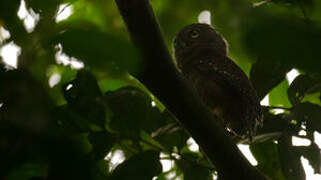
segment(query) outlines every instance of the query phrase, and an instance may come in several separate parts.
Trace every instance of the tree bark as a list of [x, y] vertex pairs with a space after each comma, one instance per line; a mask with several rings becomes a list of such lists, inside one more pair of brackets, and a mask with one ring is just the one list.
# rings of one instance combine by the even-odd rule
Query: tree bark
[[148, 0], [115, 0], [119, 10], [130, 34], [132, 40], [139, 49], [143, 58], [145, 66], [144, 71], [138, 78], [178, 119], [200, 146], [210, 160], [216, 167], [219, 175], [221, 179], [226, 180], [244, 179], [249, 180], [267, 180], [256, 168], [251, 165], [228, 136], [224, 129], [200, 101], [195, 92], [179, 73], [174, 66], [173, 61], [170, 55], [153, 12], [152, 8]]

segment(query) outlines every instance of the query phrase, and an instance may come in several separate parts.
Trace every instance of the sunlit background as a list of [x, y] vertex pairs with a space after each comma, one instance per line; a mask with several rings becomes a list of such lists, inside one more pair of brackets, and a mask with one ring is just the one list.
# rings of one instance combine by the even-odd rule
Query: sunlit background
[[[17, 68], [17, 59], [21, 52], [21, 48], [12, 42], [10, 42], [0, 48], [0, 54], [6, 64], [10, 68]], [[22, 0], [19, 10], [17, 14], [20, 19], [23, 20], [25, 28], [29, 33], [33, 31], [36, 25], [39, 20], [39, 15], [30, 9], [26, 9], [25, 2]], [[69, 65], [75, 69], [82, 69], [85, 65], [82, 61], [73, 57], [70, 57], [64, 53], [61, 44], [56, 47], [58, 50], [55, 57], [58, 64]], [[105, 158], [111, 161], [110, 171], [114, 168], [119, 164], [125, 160], [124, 153], [120, 150], [116, 150], [116, 151], [109, 153]], [[65, 4], [60, 6], [58, 14], [56, 18], [56, 22], [58, 22], [66, 19], [73, 13], [73, 9], [72, 5]], [[314, 174], [312, 168], [309, 164], [308, 160], [301, 156], [301, 160], [305, 170], [307, 178], [307, 180], [321, 180], [321, 175]], [[164, 172], [170, 171], [174, 164], [174, 160], [170, 160], [167, 154], [161, 154], [160, 157]], [[257, 165], [257, 162], [251, 153], [248, 145], [244, 145], [240, 144], [238, 147], [248, 159], [253, 166]], [[200, 12], [198, 20], [200, 22], [210, 24], [211, 20], [211, 13], [205, 9], [204, 11]], [[293, 145], [298, 146], [307, 146], [311, 143], [309, 140], [296, 137], [292, 137], [292, 141]], [[61, 80], [60, 74], [56, 73], [52, 73], [50, 77], [48, 83], [50, 87], [54, 87]], [[287, 75], [287, 80], [289, 84], [300, 74], [296, 69], [292, 69]], [[2, 27], [0, 29], [0, 42], [10, 38], [10, 33]], [[198, 146], [191, 137], [187, 142], [191, 151], [199, 152]], [[321, 149], [321, 134], [315, 132], [314, 135], [317, 144]], [[269, 100], [268, 95], [261, 101], [261, 105], [269, 106]], [[285, 111], [282, 109], [274, 109], [275, 113], [281, 113]], [[168, 178], [176, 177], [173, 171], [172, 173], [168, 173]], [[299, 135], [305, 135], [306, 131], [301, 131]], [[153, 106], [155, 106], [155, 102], [153, 102]], [[180, 177], [176, 178], [180, 180]], [[215, 178], [215, 175], [212, 176]]]

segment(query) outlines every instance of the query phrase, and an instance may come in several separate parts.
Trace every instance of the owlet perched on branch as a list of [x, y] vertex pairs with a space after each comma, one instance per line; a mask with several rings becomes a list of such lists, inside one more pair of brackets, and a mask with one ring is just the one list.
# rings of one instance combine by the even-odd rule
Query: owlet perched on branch
[[261, 121], [261, 107], [255, 90], [246, 75], [232, 60], [227, 57], [227, 45], [225, 40], [208, 24], [192, 24], [182, 29], [177, 35], [174, 41], [174, 51], [178, 67], [184, 76], [194, 87], [201, 100], [222, 123], [231, 133], [239, 136], [248, 135], [251, 137], [255, 133], [256, 127]]

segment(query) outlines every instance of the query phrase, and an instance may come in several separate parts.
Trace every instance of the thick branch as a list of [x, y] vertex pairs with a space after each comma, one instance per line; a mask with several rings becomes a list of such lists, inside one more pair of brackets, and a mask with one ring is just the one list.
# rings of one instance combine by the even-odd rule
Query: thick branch
[[227, 135], [225, 131], [217, 122], [207, 109], [201, 104], [194, 91], [175, 69], [173, 62], [164, 41], [148, 0], [116, 0], [117, 5], [122, 16], [127, 26], [129, 32], [133, 41], [140, 49], [146, 65], [144, 73], [138, 78], [142, 82], [150, 89], [153, 94], [163, 102], [170, 111], [174, 113], [181, 123], [189, 132], [216, 167], [221, 178], [225, 180], [243, 179], [252, 180], [265, 180], [266, 178], [253, 167], [249, 163], [236, 146]]

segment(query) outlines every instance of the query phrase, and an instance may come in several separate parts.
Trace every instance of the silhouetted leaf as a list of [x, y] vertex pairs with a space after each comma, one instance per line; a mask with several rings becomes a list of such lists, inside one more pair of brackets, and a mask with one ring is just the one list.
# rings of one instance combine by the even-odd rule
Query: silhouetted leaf
[[115, 91], [111, 92], [107, 92], [105, 96], [106, 102], [110, 108], [113, 113], [113, 116], [110, 123], [111, 128], [125, 134], [132, 135], [139, 135], [140, 129], [142, 129], [149, 133], [152, 132], [158, 128], [164, 123], [165, 123], [160, 112], [157, 107], [153, 107], [151, 98], [146, 94], [142, 91], [137, 88], [133, 87], [125, 87]]
[[288, 97], [290, 101], [293, 105], [295, 105], [299, 104], [306, 95], [309, 94], [317, 92], [321, 92], [321, 79], [319, 78], [314, 78], [307, 75], [300, 75], [292, 82], [287, 92], [288, 93]]
[[186, 144], [186, 142], [190, 136], [186, 131], [178, 122], [176, 118], [168, 110], [164, 110], [164, 112], [162, 112], [163, 121], [167, 123], [166, 124], [164, 123], [163, 125], [153, 132], [152, 136], [168, 149], [172, 149], [176, 146], [179, 150], [182, 149]]
[[319, 41], [320, 33], [320, 27], [313, 24], [306, 25], [306, 22], [289, 14], [285, 16], [277, 16], [273, 15], [260, 17], [260, 19], [251, 24], [248, 24], [244, 38], [244, 40], [247, 44], [247, 48], [250, 53], [261, 59], [270, 63], [276, 64], [272, 66], [269, 65], [263, 69], [259, 68], [263, 71], [269, 71], [271, 75], [276, 78], [275, 82], [281, 77], [288, 68], [294, 67], [306, 71], [318, 73], [321, 66], [321, 61], [316, 61], [316, 59], [320, 59], [321, 55], [316, 48]]
[[264, 114], [264, 123], [263, 127], [258, 127], [257, 134], [259, 135], [267, 133], [279, 133], [285, 131], [290, 131], [290, 132], [295, 130], [295, 126], [292, 124], [290, 122], [287, 118], [285, 114], [281, 114], [275, 115], [267, 111], [265, 111]]
[[29, 6], [37, 13], [47, 13], [49, 11], [55, 11], [61, 1], [62, 0], [48, 0], [44, 1], [40, 0], [26, 0], [26, 4], [28, 8]]
[[271, 141], [265, 141], [267, 142], [258, 143], [250, 145], [250, 149], [253, 154], [253, 155], [258, 162], [258, 166], [257, 164], [258, 169], [271, 178], [275, 180], [284, 180], [286, 179], [282, 173], [280, 160], [278, 155], [277, 144], [276, 144]]
[[67, 124], [78, 127], [80, 131], [85, 132], [90, 130], [93, 131], [101, 131], [105, 128], [106, 116], [106, 107], [103, 100], [102, 95], [99, 88], [96, 80], [94, 76], [89, 72], [81, 69], [78, 73], [75, 79], [63, 86], [64, 95], [69, 105], [63, 106], [60, 112], [62, 116], [65, 116], [63, 123], [66, 127]]
[[88, 137], [89, 140], [93, 147], [91, 152], [95, 159], [100, 159], [104, 158], [113, 146], [116, 141], [116, 140], [113, 136], [113, 135], [105, 131], [103, 132], [91, 132]]
[[19, 20], [18, 19], [16, 16], [17, 10], [18, 12], [19, 6], [21, 1], [19, 0], [1, 0], [0, 3], [0, 18], [2, 21], [6, 21], [4, 22], [5, 26], [7, 23], [12, 24], [13, 24], [15, 20]]
[[319, 148], [317, 144], [313, 143], [309, 146], [301, 146], [296, 148], [296, 149], [299, 153], [303, 155], [303, 157], [304, 157], [309, 160], [309, 164], [313, 167], [314, 171], [314, 173], [321, 173], [321, 153]]
[[184, 180], [193, 180], [197, 179], [202, 180], [208, 180], [212, 179], [212, 173], [209, 167], [211, 166], [207, 163], [203, 161], [206, 161], [200, 157], [199, 153], [189, 152], [187, 153], [182, 154], [182, 159], [181, 159], [177, 161], [176, 162], [180, 170], [183, 171], [184, 176]]
[[301, 163], [300, 156], [300, 155], [295, 149], [292, 145], [291, 135], [285, 134], [279, 139], [278, 144], [278, 149], [281, 165], [282, 171], [286, 179], [297, 180], [302, 180], [306, 178], [305, 172]]
[[3, 120], [16, 125], [19, 127], [24, 128], [25, 131], [38, 132], [46, 132], [53, 127], [54, 122], [51, 116], [51, 112], [53, 105], [48, 95], [46, 90], [43, 85], [33, 78], [31, 74], [26, 71], [22, 70], [12, 70], [4, 73], [0, 78], [0, 84], [4, 85], [0, 87], [0, 100], [3, 104], [0, 110], [0, 114], [2, 114]]
[[110, 178], [112, 180], [119, 180], [132, 179], [149, 180], [161, 173], [162, 169], [162, 167], [159, 160], [159, 152], [151, 151], [148, 151], [135, 155], [117, 166], [115, 170], [113, 172]]
[[277, 61], [263, 60], [258, 60], [252, 67], [250, 74], [250, 79], [254, 86], [260, 99], [263, 99], [265, 96], [269, 92], [280, 83], [285, 79], [285, 76], [288, 71], [290, 71], [291, 67], [290, 66]]
[[77, 103], [82, 103], [78, 101], [89, 101], [93, 99], [97, 98], [102, 95], [98, 86], [96, 79], [90, 72], [85, 70], [80, 70], [77, 74], [76, 78], [70, 82], [66, 84], [63, 88], [64, 95], [67, 101], [72, 104]]
[[127, 41], [120, 37], [116, 37], [108, 33], [96, 30], [98, 28], [89, 26], [85, 28], [71, 27], [63, 31], [60, 35], [56, 37], [55, 42], [62, 44], [64, 52], [71, 56], [78, 58], [83, 61], [89, 66], [101, 70], [105, 70], [112, 67], [111, 65], [113, 65], [115, 69], [120, 68], [126, 70], [130, 72], [135, 73], [139, 72], [141, 67], [136, 49]]
[[182, 149], [186, 144], [186, 142], [190, 136], [187, 133], [183, 128], [179, 126], [175, 123], [176, 124], [169, 124], [165, 126], [160, 128], [159, 131], [156, 131], [160, 134], [157, 134], [156, 138], [158, 141], [169, 149], [173, 149], [171, 148], [176, 147], [179, 149]]
[[302, 103], [295, 106], [295, 107], [291, 114], [292, 117], [300, 122], [305, 122], [308, 133], [313, 133], [313, 131], [316, 131], [321, 132], [321, 106], [309, 103]]

